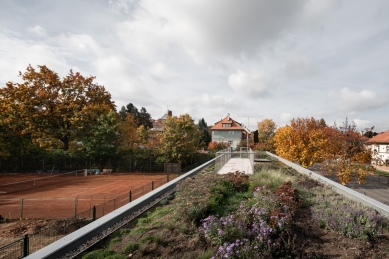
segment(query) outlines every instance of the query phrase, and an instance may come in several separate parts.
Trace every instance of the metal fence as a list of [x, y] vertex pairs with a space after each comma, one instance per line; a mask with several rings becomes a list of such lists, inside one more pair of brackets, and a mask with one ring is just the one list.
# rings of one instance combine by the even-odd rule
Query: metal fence
[[232, 151], [232, 149], [231, 148], [227, 148], [216, 153], [215, 170], [218, 171], [232, 158], [247, 158], [250, 160], [251, 168], [254, 169], [254, 159], [255, 153], [250, 149], [249, 149], [245, 151], [241, 150], [242, 151]]
[[[127, 193], [106, 201], [99, 205], [91, 207], [91, 208], [68, 218], [67, 219], [57, 220], [37, 231], [33, 234], [24, 236], [0, 248], [0, 259], [10, 259], [21, 258], [42, 248], [70, 233], [71, 233], [97, 219], [102, 217], [126, 204], [135, 200], [173, 179], [171, 176], [167, 175], [166, 177], [161, 178], [143, 186], [133, 190], [131, 190]], [[22, 213], [26, 213], [25, 209], [22, 209]], [[72, 210], [68, 213], [74, 213]]]
[[389, 185], [389, 176], [382, 175], [378, 174], [375, 175], [369, 176], [373, 179], [381, 183]]

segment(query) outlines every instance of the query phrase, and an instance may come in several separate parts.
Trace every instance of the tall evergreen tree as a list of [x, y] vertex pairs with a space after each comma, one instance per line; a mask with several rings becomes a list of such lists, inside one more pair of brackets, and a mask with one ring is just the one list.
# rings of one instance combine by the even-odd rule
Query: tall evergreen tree
[[201, 133], [201, 138], [200, 138], [202, 143], [207, 147], [211, 141], [211, 136], [208, 130], [208, 128], [207, 124], [204, 119], [203, 117], [202, 119], [200, 119], [198, 123], [198, 127]]
[[146, 108], [142, 107], [139, 112], [138, 107], [136, 107], [131, 103], [129, 103], [125, 108], [124, 105], [119, 113], [119, 114], [121, 117], [123, 119], [125, 112], [133, 115], [134, 118], [137, 124], [137, 127], [140, 127], [142, 125], [147, 129], [152, 127], [151, 119], [151, 115], [147, 112]]

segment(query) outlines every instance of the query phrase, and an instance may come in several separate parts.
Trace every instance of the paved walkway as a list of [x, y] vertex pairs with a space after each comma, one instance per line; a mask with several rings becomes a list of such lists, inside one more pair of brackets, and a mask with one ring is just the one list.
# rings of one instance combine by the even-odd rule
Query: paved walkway
[[253, 174], [253, 170], [250, 161], [250, 159], [246, 158], [231, 158], [218, 172], [218, 174], [225, 174], [238, 171], [243, 172], [247, 174]]

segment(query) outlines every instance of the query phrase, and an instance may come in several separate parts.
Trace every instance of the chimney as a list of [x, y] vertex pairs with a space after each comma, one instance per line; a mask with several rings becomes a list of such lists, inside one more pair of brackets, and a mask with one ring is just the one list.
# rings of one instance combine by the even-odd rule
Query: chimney
[[228, 113], [227, 119], [229, 122], [230, 118], [230, 114]]
[[168, 116], [172, 117], [170, 116], [172, 116], [172, 111], [168, 110]]

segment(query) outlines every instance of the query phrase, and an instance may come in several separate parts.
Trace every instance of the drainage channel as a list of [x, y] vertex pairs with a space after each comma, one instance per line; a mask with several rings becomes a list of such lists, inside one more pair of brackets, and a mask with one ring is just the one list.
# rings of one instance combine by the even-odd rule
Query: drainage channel
[[117, 230], [121, 228], [142, 214], [156, 205], [161, 201], [176, 192], [176, 187], [161, 196], [157, 198], [137, 211], [122, 219], [122, 220], [110, 227], [101, 232], [80, 246], [76, 249], [69, 252], [58, 258], [61, 259], [70, 259], [74, 258], [93, 246]]

